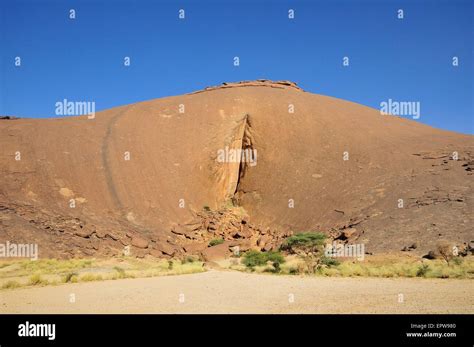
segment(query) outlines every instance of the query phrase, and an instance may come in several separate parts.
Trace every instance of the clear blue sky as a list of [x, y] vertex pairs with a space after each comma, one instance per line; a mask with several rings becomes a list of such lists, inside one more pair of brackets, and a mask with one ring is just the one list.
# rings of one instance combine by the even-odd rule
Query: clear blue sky
[[[474, 134], [473, 1], [444, 0], [440, 1], [417, 0], [401, 1], [209, 1], [202, 0], [182, 1], [40, 1], [19, 1], [1, 0], [0, 47], [0, 114], [27, 117], [54, 117], [56, 102], [65, 98], [72, 101], [95, 101], [98, 110], [155, 98], [185, 93], [223, 82], [262, 78], [292, 80], [308, 91], [349, 100], [376, 108], [386, 99], [421, 102], [421, 122], [440, 128]], [[178, 20], [178, 11], [182, 7], [186, 12], [186, 20]], [[131, 67], [123, 67], [124, 56], [131, 56]], [[343, 56], [350, 57], [350, 67], [342, 67]], [[21, 68], [13, 66], [16, 55], [22, 58]], [[233, 56], [239, 56], [241, 65], [237, 68], [233, 66]], [[452, 67], [452, 56], [459, 56], [459, 67]], [[76, 20], [69, 20], [70, 8], [76, 9]], [[295, 20], [288, 20], [289, 8], [295, 9]], [[402, 7], [405, 19], [397, 19], [397, 11]]]

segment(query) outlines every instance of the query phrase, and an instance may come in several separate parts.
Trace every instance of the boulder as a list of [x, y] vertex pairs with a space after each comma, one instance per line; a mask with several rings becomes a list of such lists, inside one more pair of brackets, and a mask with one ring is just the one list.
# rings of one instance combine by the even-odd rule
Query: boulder
[[138, 236], [134, 236], [131, 242], [132, 246], [139, 248], [144, 249], [148, 247], [149, 243], [148, 241]]
[[161, 258], [163, 257], [163, 253], [160, 251], [155, 249], [151, 249], [153, 250], [150, 250], [149, 255], [151, 255], [153, 257], [157, 258]]
[[267, 243], [271, 240], [271, 236], [269, 235], [262, 235], [257, 241], [257, 245], [263, 249]]
[[201, 253], [202, 256], [205, 261], [214, 261], [216, 260], [228, 258], [231, 254], [230, 246], [229, 242], [224, 242], [224, 243], [211, 247], [204, 249]]
[[208, 247], [208, 243], [206, 242], [192, 242], [194, 243], [190, 243], [184, 246], [186, 253], [193, 254], [199, 254], [205, 249]]
[[173, 246], [166, 242], [159, 241], [155, 243], [155, 247], [154, 248], [160, 251], [164, 254], [167, 255], [172, 256], [176, 253], [176, 249]]
[[241, 227], [241, 229], [239, 233], [244, 238], [250, 238], [253, 234], [252, 230], [249, 228], [247, 224], [242, 224]]
[[181, 235], [186, 237], [187, 238], [193, 238], [194, 234], [194, 232], [183, 226], [180, 225], [176, 225], [172, 227], [171, 232], [177, 235]]
[[74, 230], [74, 235], [81, 237], [86, 238], [90, 237], [95, 231], [95, 229], [91, 227], [82, 227], [84, 228], [79, 228], [76, 230]]
[[239, 242], [235, 243], [235, 242], [230, 246], [236, 247], [240, 247], [238, 248], [240, 252], [245, 252], [251, 249], [252, 247], [252, 242], [249, 240], [239, 240]]
[[274, 244], [270, 242], [271, 243], [267, 243], [263, 248], [262, 247], [263, 251], [267, 252], [272, 250], [276, 247], [275, 246]]
[[108, 231], [107, 233], [106, 231], [106, 236], [108, 236], [115, 241], [119, 240], [119, 236], [114, 233], [110, 231]]

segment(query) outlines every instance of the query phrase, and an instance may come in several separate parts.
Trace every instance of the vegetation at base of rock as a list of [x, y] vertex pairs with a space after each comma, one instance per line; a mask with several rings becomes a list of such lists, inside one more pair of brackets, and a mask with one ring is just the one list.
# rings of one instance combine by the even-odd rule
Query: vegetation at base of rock
[[69, 273], [65, 274], [62, 281], [65, 283], [73, 282], [74, 277], [78, 275], [77, 272], [67, 272]]
[[330, 257], [325, 256], [321, 257], [321, 264], [329, 267], [333, 266], [337, 266], [341, 264], [340, 263], [337, 259]]
[[39, 285], [43, 285], [48, 284], [48, 281], [42, 278], [40, 274], [35, 274], [31, 276], [30, 276], [29, 280], [29, 284], [34, 286]]
[[279, 252], [269, 251], [271, 252], [262, 252], [251, 250], [244, 254], [242, 262], [247, 268], [253, 268], [257, 266], [261, 266], [265, 265], [270, 261], [275, 268], [275, 269], [279, 269], [280, 265], [285, 262], [283, 255]]
[[418, 268], [416, 274], [417, 277], [422, 277], [426, 276], [426, 275], [429, 270], [429, 265], [425, 263], [422, 263]]
[[141, 278], [168, 275], [197, 273], [205, 271], [202, 260], [190, 257], [182, 259], [169, 260], [163, 259], [159, 260], [153, 259], [140, 259], [129, 257], [124, 257], [109, 259], [72, 259], [68, 260], [48, 259], [40, 259], [33, 262], [29, 260], [10, 260], [0, 261], [0, 288], [3, 290], [29, 286], [55, 285], [73, 283], [108, 280], [116, 280], [128, 278]]
[[474, 279], [474, 256], [456, 257], [449, 264], [443, 259], [427, 260], [411, 256], [403, 257], [388, 255], [367, 256], [363, 261], [351, 259], [337, 259], [323, 256], [319, 259], [318, 268], [308, 267], [307, 259], [295, 254], [283, 255], [285, 261], [276, 266], [270, 262], [265, 262], [261, 252], [247, 251], [240, 260], [235, 258], [227, 264], [223, 263], [223, 267], [241, 271], [251, 271], [257, 273], [274, 273], [292, 275], [302, 275], [332, 277], [366, 277], [399, 278], [403, 277], [412, 278], [432, 278], [445, 279], [449, 278], [460, 279]]
[[80, 281], [85, 282], [95, 281], [99, 281], [103, 280], [103, 277], [101, 275], [97, 275], [88, 273], [80, 277]]
[[281, 245], [280, 249], [289, 253], [298, 255], [303, 260], [305, 265], [305, 269], [304, 271], [311, 274], [321, 270], [321, 268], [325, 266], [329, 267], [338, 264], [337, 260], [325, 257], [323, 251], [326, 235], [318, 232], [304, 232], [288, 237]]
[[181, 260], [181, 264], [192, 263], [198, 260], [196, 259], [192, 256], [187, 256]]

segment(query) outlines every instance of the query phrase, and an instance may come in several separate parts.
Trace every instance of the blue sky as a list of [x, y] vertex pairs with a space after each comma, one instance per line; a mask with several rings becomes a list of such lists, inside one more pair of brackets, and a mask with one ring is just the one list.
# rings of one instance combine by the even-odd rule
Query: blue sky
[[[444, 0], [440, 1], [417, 0], [403, 1], [204, 1], [138, 1], [18, 1], [1, 0], [0, 5], [0, 79], [0, 114], [28, 117], [54, 117], [56, 102], [66, 99], [73, 101], [95, 101], [98, 110], [155, 98], [186, 93], [223, 82], [262, 78], [292, 80], [308, 91], [349, 100], [380, 109], [380, 103], [389, 99], [400, 101], [418, 101], [421, 105], [421, 122], [440, 128], [474, 134], [473, 1]], [[177, 11], [185, 9], [186, 20], [179, 20]], [[123, 63], [125, 55], [131, 57], [131, 66], [125, 67]], [[69, 19], [69, 9], [76, 9], [76, 20]], [[397, 19], [397, 9], [404, 9], [404, 20]], [[233, 67], [233, 56], [240, 57], [240, 67]], [[459, 56], [459, 67], [452, 66], [452, 56]], [[287, 19], [290, 8], [295, 10], [295, 20]], [[349, 57], [349, 67], [343, 67], [343, 56]], [[21, 67], [14, 66], [16, 56], [21, 57]]]

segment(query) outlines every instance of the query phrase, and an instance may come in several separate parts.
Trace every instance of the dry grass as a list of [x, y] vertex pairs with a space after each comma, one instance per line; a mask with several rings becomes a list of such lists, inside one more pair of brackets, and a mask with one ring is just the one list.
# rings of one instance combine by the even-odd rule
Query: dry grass
[[0, 262], [0, 289], [11, 289], [28, 286], [34, 286], [55, 285], [65, 283], [71, 283], [121, 279], [128, 278], [137, 278], [194, 273], [204, 271], [203, 263], [194, 259], [176, 260], [138, 259], [134, 258], [122, 257], [123, 258], [101, 259], [74, 259], [68, 260], [46, 259], [34, 261], [26, 260], [16, 260]]
[[16, 281], [11, 280], [4, 283], [3, 284], [1, 288], [4, 289], [12, 289], [17, 288], [21, 286], [17, 281]]
[[474, 278], [474, 261], [473, 257], [458, 258], [458, 262], [453, 262], [448, 264], [443, 260], [430, 260], [413, 257], [378, 256], [380, 257], [369, 257], [364, 261], [344, 261], [339, 266], [324, 268], [319, 273], [324, 276], [331, 276], [354, 277], [358, 276], [367, 277], [411, 277], [434, 278], [452, 278], [465, 279]]
[[[387, 278], [396, 277], [444, 278], [474, 279], [474, 257], [457, 258], [457, 261], [452, 261], [449, 265], [443, 260], [428, 260], [413, 256], [395, 255], [381, 255], [379, 256], [367, 256], [364, 261], [350, 260], [343, 260], [339, 265], [333, 266], [323, 266], [315, 275], [320, 276], [353, 277], [383, 277]], [[291, 255], [285, 257], [285, 263], [281, 264], [281, 269], [280, 274], [290, 274], [301, 275], [306, 274], [306, 267], [304, 261], [297, 256]], [[219, 263], [222, 267], [240, 271], [250, 271], [240, 261], [240, 259], [223, 261]], [[271, 265], [253, 267], [253, 272], [260, 273], [267, 273], [272, 271]]]

